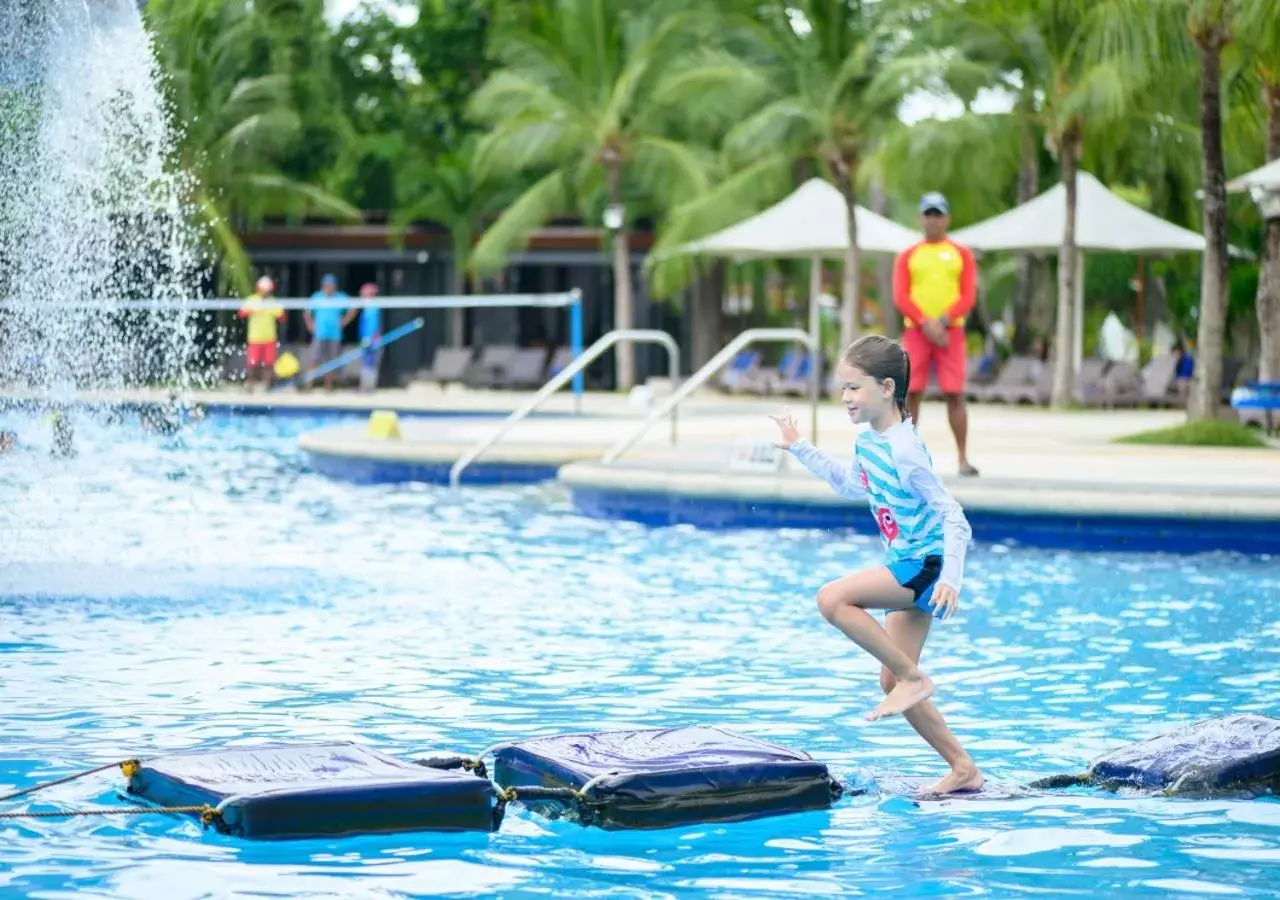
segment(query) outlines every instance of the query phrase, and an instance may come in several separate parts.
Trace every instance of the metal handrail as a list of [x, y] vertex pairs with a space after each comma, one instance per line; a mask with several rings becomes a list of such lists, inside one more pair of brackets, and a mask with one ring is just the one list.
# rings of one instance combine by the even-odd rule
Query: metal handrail
[[[587, 348], [567, 366], [553, 377], [527, 401], [504, 420], [495, 432], [478, 442], [452, 465], [449, 475], [451, 488], [457, 488], [463, 471], [499, 441], [516, 424], [527, 416], [544, 400], [571, 380], [575, 375], [616, 344], [624, 341], [636, 343], [660, 343], [668, 350], [669, 376], [673, 385], [679, 381], [679, 346], [669, 333], [660, 330], [642, 329], [617, 329], [607, 333]], [[676, 443], [677, 427], [676, 410], [671, 409], [671, 443]]]
[[[609, 465], [643, 437], [657, 420], [670, 411], [674, 417], [676, 406], [722, 368], [743, 348], [752, 343], [763, 341], [797, 341], [806, 345], [813, 356], [811, 375], [814, 386], [819, 375], [818, 339], [809, 332], [796, 328], [756, 328], [743, 331], [710, 360], [687, 379], [682, 385], [655, 408], [636, 430], [609, 449], [602, 459], [602, 464]], [[818, 392], [811, 389], [811, 435], [816, 441], [817, 427]]]

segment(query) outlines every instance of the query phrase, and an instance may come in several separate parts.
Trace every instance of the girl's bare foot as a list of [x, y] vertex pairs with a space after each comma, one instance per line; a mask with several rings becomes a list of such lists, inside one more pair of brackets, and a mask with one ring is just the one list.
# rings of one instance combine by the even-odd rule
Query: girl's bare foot
[[984, 783], [984, 778], [980, 771], [970, 763], [968, 766], [954, 768], [938, 782], [925, 790], [924, 794], [946, 794], [962, 792], [971, 792], [980, 790]]
[[902, 713], [931, 696], [934, 690], [934, 686], [930, 678], [921, 671], [916, 678], [899, 678], [894, 687], [884, 698], [874, 711], [867, 714], [867, 720], [872, 721], [888, 716]]

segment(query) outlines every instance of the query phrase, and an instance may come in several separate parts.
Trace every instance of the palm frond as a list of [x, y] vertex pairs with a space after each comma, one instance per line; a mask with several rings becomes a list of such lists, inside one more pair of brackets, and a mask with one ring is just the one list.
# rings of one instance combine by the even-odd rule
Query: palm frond
[[473, 267], [477, 272], [484, 273], [496, 271], [502, 268], [511, 252], [524, 245], [530, 233], [568, 206], [568, 194], [564, 169], [557, 169], [542, 178], [520, 196], [485, 232], [475, 247], [472, 255]]
[[823, 123], [817, 111], [794, 96], [787, 96], [768, 104], [732, 129], [725, 137], [724, 147], [732, 160], [752, 160], [779, 147], [798, 147], [807, 142], [816, 143], [824, 132]]
[[669, 208], [688, 198], [706, 192], [708, 185], [708, 159], [688, 144], [657, 136], [647, 136], [639, 139], [633, 146], [628, 172], [646, 195], [657, 199], [663, 207]]
[[347, 221], [361, 221], [361, 212], [345, 201], [329, 194], [318, 187], [277, 174], [259, 172], [242, 176], [242, 183], [255, 189], [270, 204], [298, 218], [310, 213], [316, 213]]
[[683, 288], [696, 272], [696, 257], [679, 251], [682, 245], [740, 222], [780, 199], [791, 186], [791, 156], [786, 153], [775, 152], [715, 184], [712, 188], [676, 207], [664, 218], [657, 241], [646, 261], [650, 274], [650, 287], [655, 297], [667, 298]]

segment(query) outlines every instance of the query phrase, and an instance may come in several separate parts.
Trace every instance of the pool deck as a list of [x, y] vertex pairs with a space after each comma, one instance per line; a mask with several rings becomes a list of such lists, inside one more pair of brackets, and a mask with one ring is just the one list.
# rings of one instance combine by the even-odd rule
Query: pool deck
[[[979, 478], [960, 478], [944, 406], [926, 403], [920, 428], [942, 477], [966, 507], [1049, 511], [1219, 517], [1280, 521], [1280, 453], [1275, 450], [1164, 447], [1112, 443], [1116, 437], [1182, 422], [1182, 412], [1140, 410], [1051, 412], [1042, 409], [974, 404], [969, 407], [970, 457], [983, 473]], [[581, 419], [564, 415], [574, 409], [571, 395], [553, 396], [543, 409], [558, 416], [524, 420], [481, 459], [496, 462], [563, 463], [559, 480], [572, 490], [589, 488], [759, 500], [788, 500], [819, 505], [843, 502], [786, 454], [777, 472], [731, 470], [729, 461], [735, 447], [774, 439], [775, 426], [766, 416], [782, 407], [780, 402], [706, 394], [692, 396], [679, 410], [679, 443], [671, 447], [667, 422], [657, 422], [641, 442], [608, 467], [597, 462], [607, 448], [633, 429], [645, 411], [617, 395], [587, 394]], [[304, 435], [301, 447], [313, 452], [450, 462], [498, 426], [492, 419], [404, 420], [401, 441], [367, 438], [363, 426], [336, 426]], [[307, 406], [309, 402], [349, 408], [394, 408], [404, 412], [484, 411], [496, 414], [514, 409], [529, 396], [520, 393], [422, 390], [385, 392], [374, 398], [336, 393], [287, 397], [291, 406]], [[840, 406], [827, 402], [820, 408], [818, 444], [836, 455], [847, 456], [852, 430]], [[791, 406], [804, 431], [808, 431], [808, 407], [793, 400]]]
[[[1165, 410], [1051, 411], [1036, 408], [973, 404], [969, 406], [970, 459], [983, 472], [979, 478], [960, 478], [944, 406], [926, 403], [920, 427], [940, 474], [965, 508], [1186, 518], [1195, 517], [1280, 523], [1280, 448], [1254, 449], [1143, 446], [1112, 443], [1119, 436], [1183, 422], [1182, 412]], [[785, 402], [698, 392], [679, 407], [679, 442], [672, 448], [667, 421], [656, 423], [643, 440], [609, 467], [597, 462], [607, 448], [632, 430], [647, 411], [617, 394], [588, 393], [577, 417], [573, 395], [561, 391], [481, 457], [481, 463], [560, 468], [559, 481], [572, 492], [603, 491], [754, 502], [788, 502], [819, 506], [845, 502], [784, 453], [781, 466], [769, 471], [734, 469], [729, 459], [746, 444], [772, 441], [777, 429], [767, 417]], [[400, 439], [368, 438], [364, 424], [323, 427], [300, 437], [300, 447], [313, 455], [397, 463], [449, 464], [499, 426], [496, 417], [514, 410], [529, 397], [528, 393], [420, 387], [363, 394], [347, 391], [248, 393], [240, 389], [200, 392], [194, 398], [207, 407], [285, 412], [392, 409], [402, 414]], [[841, 407], [827, 400], [819, 410], [819, 447], [846, 457], [853, 431]], [[794, 398], [789, 402], [803, 432], [808, 432], [809, 408]], [[162, 400], [163, 392], [134, 391], [111, 399]]]

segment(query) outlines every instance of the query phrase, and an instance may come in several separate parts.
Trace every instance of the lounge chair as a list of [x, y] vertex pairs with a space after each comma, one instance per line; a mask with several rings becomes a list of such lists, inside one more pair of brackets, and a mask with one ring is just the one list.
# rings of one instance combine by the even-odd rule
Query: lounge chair
[[473, 354], [471, 348], [437, 347], [430, 368], [420, 371], [413, 380], [439, 384], [442, 388], [452, 384], [462, 383], [472, 362]]
[[554, 377], [566, 368], [574, 361], [575, 357], [572, 348], [565, 346], [560, 346], [555, 350], [546, 372], [548, 378]]
[[1108, 368], [1102, 378], [1102, 406], [1108, 408], [1137, 406], [1142, 402], [1144, 395], [1144, 382], [1138, 371], [1131, 364], [1123, 362], [1115, 362]]
[[758, 351], [744, 351], [739, 353], [721, 370], [716, 379], [716, 386], [722, 391], [728, 393], [740, 393], [756, 390], [759, 383], [759, 367], [761, 355]]
[[468, 386], [493, 388], [498, 385], [501, 378], [519, 352], [519, 348], [511, 345], [491, 345], [483, 348], [479, 358], [468, 367], [462, 379]]
[[[1032, 404], [1038, 402], [1039, 394], [1037, 383], [1037, 361], [1035, 357], [1018, 355], [1010, 358], [1000, 370], [993, 381], [987, 384], [974, 386], [967, 392], [980, 402]], [[1046, 362], [1042, 364], [1046, 369], [1050, 364]]]
[[496, 387], [512, 389], [540, 387], [545, 381], [547, 351], [545, 347], [521, 348], [497, 376]]
[[813, 369], [813, 355], [806, 351], [789, 351], [790, 360], [785, 357], [779, 368], [779, 376], [772, 386], [776, 393], [795, 396], [807, 396], [810, 389], [810, 380]]
[[1084, 406], [1096, 407], [1102, 406], [1105, 397], [1104, 380], [1104, 374], [1108, 370], [1107, 361], [1095, 358], [1086, 358], [1081, 361], [1081, 367], [1073, 382], [1072, 399], [1077, 403]]
[[1147, 405], [1161, 407], [1179, 405], [1179, 398], [1175, 383], [1177, 360], [1173, 353], [1167, 353], [1152, 358], [1142, 369], [1140, 374], [1141, 384], [1141, 402]]

